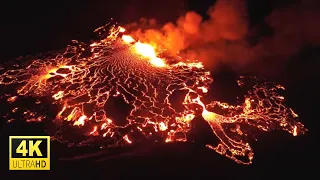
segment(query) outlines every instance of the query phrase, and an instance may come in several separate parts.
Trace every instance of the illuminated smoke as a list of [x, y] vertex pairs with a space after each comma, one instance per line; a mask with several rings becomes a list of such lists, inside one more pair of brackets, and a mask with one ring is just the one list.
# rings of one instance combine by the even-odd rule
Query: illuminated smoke
[[[318, 8], [319, 3], [315, 1], [305, 1], [285, 7], [278, 8], [266, 17], [265, 21], [272, 31], [271, 35], [265, 36], [258, 36], [256, 32], [259, 27], [249, 28], [249, 23], [246, 5], [246, 1], [242, 0], [218, 0], [213, 6], [208, 9], [209, 20], [205, 20], [198, 14], [192, 11], [179, 18], [175, 23], [167, 23], [161, 28], [155, 28], [155, 19], [148, 21], [144, 19], [143, 23], [146, 27], [142, 29], [136, 27], [142, 27], [136, 23], [130, 24], [126, 27], [134, 29], [132, 35], [146, 42], [154, 43], [167, 49], [174, 54], [178, 53], [182, 56], [188, 59], [197, 59], [203, 62], [206, 68], [211, 70], [216, 68], [219, 63], [226, 64], [241, 71], [254, 71], [258, 72], [262, 70], [250, 67], [255, 64], [260, 65], [270, 65], [285, 61], [298, 53], [306, 45], [319, 45], [320, 41], [320, 27], [318, 22], [320, 15]], [[279, 67], [269, 66], [275, 69]], [[252, 39], [257, 43], [252, 43]]]

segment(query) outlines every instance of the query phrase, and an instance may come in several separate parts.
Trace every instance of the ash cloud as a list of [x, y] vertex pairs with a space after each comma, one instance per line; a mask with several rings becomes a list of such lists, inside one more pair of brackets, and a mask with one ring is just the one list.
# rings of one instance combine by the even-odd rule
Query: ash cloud
[[318, 21], [320, 18], [320, 11], [315, 7], [319, 7], [320, 3], [316, 1], [303, 1], [283, 7], [277, 8], [265, 18], [265, 22], [271, 31], [271, 35], [263, 36], [254, 35], [258, 28], [256, 27], [250, 27], [246, 1], [240, 0], [218, 0], [207, 12], [210, 18], [206, 20], [194, 11], [187, 12], [184, 16], [179, 17], [175, 23], [168, 23], [161, 27], [158, 26], [155, 19], [141, 19], [141, 23], [133, 23], [128, 25], [127, 28], [132, 30], [132, 35], [142, 41], [149, 42], [166, 49], [173, 54], [179, 53], [179, 55], [188, 59], [197, 59], [203, 62], [208, 69], [215, 70], [219, 64], [226, 64], [233, 68], [243, 72], [252, 71], [260, 71], [271, 72], [270, 67], [274, 70], [281, 66], [278, 64], [284, 64], [293, 56], [300, 52], [303, 47], [307, 45], [319, 46], [320, 40], [320, 25]]

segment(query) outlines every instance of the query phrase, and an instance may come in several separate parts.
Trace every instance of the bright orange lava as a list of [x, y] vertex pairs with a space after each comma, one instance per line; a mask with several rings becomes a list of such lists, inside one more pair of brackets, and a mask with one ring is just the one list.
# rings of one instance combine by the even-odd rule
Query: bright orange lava
[[166, 65], [166, 64], [163, 59], [162, 59], [158, 57], [157, 56], [155, 48], [151, 45], [146, 43], [136, 42], [135, 41], [130, 35], [124, 35], [123, 34], [122, 39], [125, 43], [134, 43], [133, 46], [135, 52], [144, 57], [149, 59], [151, 64], [152, 64], [157, 67], [165, 67]]
[[[245, 97], [245, 101], [237, 105], [230, 105], [226, 103], [215, 101], [205, 104], [203, 100], [213, 80], [209, 72], [205, 70], [201, 62], [178, 62], [174, 64], [167, 64], [165, 59], [159, 57], [155, 46], [135, 40], [130, 35], [124, 34], [126, 29], [116, 26], [112, 26], [108, 37], [99, 41], [86, 46], [78, 42], [67, 47], [63, 53], [58, 53], [52, 56], [34, 60], [28, 65], [23, 67], [7, 69], [0, 76], [0, 85], [5, 89], [14, 86], [14, 91], [11, 90], [1, 96], [12, 110], [8, 111], [4, 116], [10, 123], [19, 112], [27, 122], [40, 122], [48, 119], [51, 121], [46, 112], [29, 107], [19, 106], [18, 101], [26, 103], [25, 97], [32, 97], [37, 99], [34, 103], [36, 107], [44, 106], [41, 101], [42, 97], [51, 97], [52, 103], [59, 108], [53, 120], [57, 126], [65, 126], [85, 130], [86, 137], [102, 137], [111, 139], [110, 146], [135, 143], [142, 137], [149, 139], [158, 134], [163, 138], [163, 142], [187, 141], [187, 134], [191, 128], [191, 123], [195, 117], [200, 116], [209, 124], [213, 132], [220, 141], [217, 145], [207, 144], [207, 147], [239, 163], [250, 164], [253, 158], [253, 151], [246, 139], [252, 134], [251, 128], [263, 131], [269, 131], [275, 129], [281, 129], [289, 132], [296, 136], [306, 131], [303, 125], [297, 121], [298, 115], [284, 105], [284, 98], [278, 94], [278, 90], [284, 90], [282, 86], [269, 82], [260, 82], [254, 85]], [[126, 124], [118, 125], [115, 119], [110, 118], [105, 105], [114, 97], [120, 98], [132, 107], [129, 113], [125, 118]], [[55, 139], [61, 140], [65, 137], [56, 132]], [[176, 93], [183, 97], [182, 101], [174, 98]], [[241, 77], [238, 83], [240, 87], [245, 83]], [[218, 108], [224, 113], [218, 113], [213, 111]], [[238, 157], [247, 157], [247, 161], [242, 160]], [[95, 32], [99, 32], [102, 28], [98, 28]], [[124, 131], [130, 127], [131, 131]], [[90, 55], [85, 54], [90, 51]], [[136, 133], [140, 135], [138, 139]]]

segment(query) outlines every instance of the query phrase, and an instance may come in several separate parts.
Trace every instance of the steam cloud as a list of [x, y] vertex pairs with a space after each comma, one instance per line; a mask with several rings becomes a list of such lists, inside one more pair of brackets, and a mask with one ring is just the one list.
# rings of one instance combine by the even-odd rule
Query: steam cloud
[[[210, 69], [215, 69], [221, 62], [241, 71], [253, 70], [261, 71], [260, 67], [265, 70], [268, 65], [281, 64], [295, 55], [306, 45], [318, 46], [320, 42], [320, 26], [318, 22], [320, 15], [319, 11], [315, 9], [319, 3], [315, 1], [301, 2], [276, 9], [266, 17], [265, 22], [271, 30], [271, 35], [265, 36], [251, 36], [256, 32], [257, 28], [249, 28], [249, 22], [246, 2], [242, 0], [218, 0], [208, 11], [209, 19], [205, 20], [198, 14], [192, 11], [179, 18], [176, 23], [168, 23], [158, 29], [155, 19], [142, 19], [140, 24], [134, 23], [128, 25], [127, 29], [134, 29], [132, 35], [143, 41], [160, 45], [165, 48], [173, 54], [179, 52], [180, 55], [189, 59], [197, 59], [203, 62], [205, 66]], [[275, 66], [269, 66], [275, 69]], [[271, 72], [271, 69], [266, 70]]]

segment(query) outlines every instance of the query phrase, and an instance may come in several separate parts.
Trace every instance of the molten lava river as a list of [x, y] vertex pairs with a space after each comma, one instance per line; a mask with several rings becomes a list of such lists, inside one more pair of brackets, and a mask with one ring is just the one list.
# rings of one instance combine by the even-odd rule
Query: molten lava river
[[[260, 81], [255, 78], [249, 78], [252, 86], [245, 96], [243, 103], [236, 105], [215, 101], [204, 103], [204, 98], [213, 82], [210, 72], [206, 71], [200, 62], [187, 60], [183, 61], [178, 58], [162, 58], [158, 50], [149, 44], [138, 41], [125, 33], [125, 29], [116, 25], [111, 25], [107, 31], [108, 36], [89, 45], [75, 41], [64, 50], [60, 52], [43, 55], [39, 58], [2, 66], [0, 70], [1, 104], [1, 115], [9, 122], [20, 120], [32, 123], [49, 122], [58, 128], [51, 134], [52, 140], [77, 145], [92, 143], [94, 139], [103, 139], [105, 148], [135, 143], [145, 140], [153, 140], [159, 142], [187, 141], [187, 134], [195, 117], [202, 117], [210, 126], [213, 133], [219, 140], [217, 145], [206, 144], [207, 147], [239, 163], [250, 164], [253, 158], [253, 152], [248, 142], [248, 138], [257, 130], [268, 131], [275, 129], [281, 129], [287, 131], [295, 136], [303, 133], [307, 130], [297, 120], [298, 115], [284, 105], [284, 98], [278, 94], [278, 90], [285, 90], [282, 86], [270, 82]], [[126, 106], [120, 106], [118, 110], [121, 118], [117, 120], [110, 116], [107, 104], [113, 108], [115, 102], [109, 103], [116, 98], [121, 99]], [[238, 84], [241, 88], [245, 83], [245, 78], [239, 78]], [[128, 113], [124, 113], [120, 107], [128, 107]], [[97, 28], [97, 32], [101, 32], [101, 28]], [[219, 108], [219, 112], [214, 110]]]

